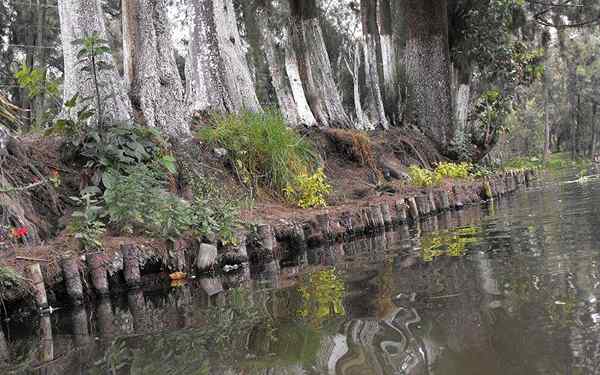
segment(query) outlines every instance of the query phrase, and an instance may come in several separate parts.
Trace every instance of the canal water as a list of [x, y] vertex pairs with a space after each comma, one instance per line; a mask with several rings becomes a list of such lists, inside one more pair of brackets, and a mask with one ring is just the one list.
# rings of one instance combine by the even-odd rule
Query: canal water
[[600, 374], [600, 315], [598, 298], [600, 290], [600, 179], [579, 180], [568, 171], [557, 176], [546, 176], [539, 184], [498, 201], [431, 219], [415, 227], [398, 227], [392, 232], [339, 245], [308, 250], [286, 261], [280, 271], [245, 270], [229, 276], [197, 279], [174, 285], [163, 293], [136, 292], [75, 310], [60, 310], [47, 317], [7, 322], [3, 328], [5, 345], [0, 338], [0, 374], [342, 374], [346, 375], [381, 374]]

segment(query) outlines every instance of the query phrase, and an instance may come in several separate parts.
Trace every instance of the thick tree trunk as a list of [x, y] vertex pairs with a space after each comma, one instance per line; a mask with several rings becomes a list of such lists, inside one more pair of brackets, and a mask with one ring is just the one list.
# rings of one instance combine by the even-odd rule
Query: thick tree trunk
[[363, 48], [365, 67], [365, 83], [366, 93], [367, 115], [372, 128], [381, 126], [385, 129], [389, 129], [389, 123], [386, 116], [380, 86], [380, 80], [378, 71], [377, 54], [379, 33], [377, 23], [377, 3], [370, 0], [361, 0], [361, 15], [363, 38]]
[[[65, 101], [78, 94], [80, 98], [95, 97], [95, 88], [88, 72], [82, 71], [82, 66], [78, 62], [77, 55], [81, 47], [72, 42], [95, 33], [99, 35], [100, 39], [108, 40], [102, 8], [100, 0], [58, 0], [58, 6], [61, 28], [61, 36], [64, 60], [64, 77], [63, 92]], [[121, 78], [114, 67], [99, 72], [100, 92], [102, 98], [102, 117], [101, 122], [107, 124], [114, 122], [131, 121], [131, 105]], [[109, 54], [102, 54], [101, 59], [112, 67], [114, 58]], [[91, 119], [91, 123], [96, 123], [95, 119]], [[66, 117], [73, 114], [65, 113]]]
[[318, 19], [318, 9], [315, 0], [290, 0], [291, 14], [291, 22], [290, 35], [297, 60], [298, 71], [304, 91], [313, 114], [320, 125], [324, 127], [333, 127], [350, 128], [352, 125], [342, 105], [342, 100], [334, 80], [328, 53], [326, 49]]
[[[258, 3], [256, 20], [258, 24], [260, 35], [260, 42], [264, 49], [266, 60], [272, 83], [280, 110], [284, 116], [288, 124], [293, 127], [301, 125], [308, 126], [316, 126], [316, 120], [311, 111], [303, 91], [298, 72], [297, 64], [295, 55], [287, 39], [276, 34], [275, 27], [268, 22], [272, 19], [270, 0], [265, 0]], [[285, 29], [282, 36], [286, 35]], [[276, 44], [276, 40], [282, 41]]]
[[437, 144], [440, 150], [445, 150], [453, 136], [453, 124], [451, 106], [450, 70], [448, 35], [447, 0], [406, 0], [407, 44], [405, 53], [406, 59], [407, 101], [407, 120], [414, 123]]
[[183, 85], [178, 71], [172, 46], [170, 25], [166, 14], [167, 0], [128, 0], [123, 2], [122, 12], [123, 20], [123, 42], [124, 62], [126, 81], [133, 104], [141, 109], [147, 126], [160, 128], [171, 137], [187, 137], [191, 135], [186, 115]]
[[381, 71], [380, 80], [383, 90], [383, 101], [388, 118], [393, 119], [398, 117], [398, 112], [399, 108], [398, 104], [399, 100], [398, 80], [398, 61], [396, 47], [394, 42], [391, 0], [378, 0], [379, 37], [380, 53], [381, 61], [379, 62]]
[[593, 103], [592, 110], [591, 127], [592, 125], [592, 135], [590, 151], [590, 157], [595, 161], [595, 157], [597, 148], [597, 121], [596, 117], [597, 113], [597, 103]]
[[260, 106], [242, 46], [232, 0], [188, 0], [191, 12], [191, 19], [193, 23], [188, 62], [186, 67], [187, 85], [187, 99], [192, 112], [218, 111], [217, 112], [261, 111]]

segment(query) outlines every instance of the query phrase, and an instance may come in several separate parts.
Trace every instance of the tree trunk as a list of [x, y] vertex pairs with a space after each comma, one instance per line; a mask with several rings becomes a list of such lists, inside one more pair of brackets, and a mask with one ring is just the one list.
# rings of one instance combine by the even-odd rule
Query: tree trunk
[[290, 36], [296, 57], [298, 70], [302, 85], [310, 107], [318, 123], [324, 127], [333, 127], [348, 128], [353, 127], [342, 105], [342, 100], [334, 80], [328, 53], [326, 49], [318, 19], [318, 9], [315, 0], [290, 0], [291, 14], [291, 21]]
[[[308, 126], [316, 126], [316, 120], [311, 111], [303, 91], [298, 72], [297, 64], [295, 55], [287, 39], [285, 38], [286, 30], [283, 30], [283, 37], [280, 35], [276, 35], [276, 27], [269, 22], [272, 17], [270, 0], [264, 0], [258, 2], [256, 22], [259, 24], [260, 42], [264, 49], [266, 60], [272, 83], [280, 110], [284, 116], [288, 124], [293, 127], [301, 125]], [[276, 44], [276, 40], [282, 41]]]
[[445, 151], [453, 135], [453, 125], [451, 107], [450, 69], [448, 35], [447, 0], [406, 0], [407, 44], [405, 52], [406, 60], [407, 98], [407, 120], [415, 124], [438, 145], [439, 150]]
[[187, 87], [187, 99], [192, 113], [197, 112], [215, 111], [220, 112], [260, 111], [261, 109], [243, 50], [232, 0], [187, 0], [192, 13], [190, 18], [193, 24], [188, 61], [186, 65]]
[[381, 54], [380, 69], [381, 71], [380, 80], [383, 90], [383, 100], [386, 113], [390, 119], [398, 118], [398, 112], [399, 108], [398, 104], [399, 98], [399, 94], [397, 82], [398, 75], [397, 58], [393, 34], [392, 11], [391, 0], [378, 0], [379, 36], [380, 56]]
[[346, 58], [345, 61], [346, 67], [348, 71], [352, 78], [353, 84], [353, 95], [356, 120], [355, 126], [359, 129], [365, 130], [368, 129], [371, 124], [369, 122], [365, 117], [362, 107], [360, 89], [360, 78], [361, 50], [361, 46], [357, 44], [355, 47], [353, 62], [352, 67]]
[[551, 83], [551, 76], [548, 62], [549, 56], [546, 46], [545, 59], [545, 68], [543, 80], [544, 100], [544, 139], [543, 160], [544, 162], [548, 161], [550, 154], [551, 147], [550, 142], [550, 133], [551, 135], [550, 126], [550, 115]]
[[377, 54], [379, 34], [377, 24], [377, 3], [370, 0], [361, 0], [361, 15], [363, 38], [363, 48], [365, 67], [365, 82], [366, 94], [367, 114], [369, 122], [371, 123], [370, 128], [381, 126], [385, 129], [389, 129], [389, 123], [386, 117], [380, 86], [380, 80], [378, 71]]
[[166, 14], [167, 0], [128, 0], [123, 2], [122, 14], [123, 20], [123, 46], [125, 78], [133, 105], [141, 109], [147, 126], [160, 128], [171, 137], [191, 137], [184, 104], [184, 91], [182, 82], [178, 71], [172, 46], [170, 25]]
[[[108, 40], [102, 8], [100, 0], [58, 0], [58, 6], [61, 28], [61, 36], [64, 60], [64, 77], [63, 92], [65, 102], [77, 94], [80, 98], [95, 97], [95, 88], [92, 82], [90, 73], [82, 71], [82, 66], [77, 63], [77, 55], [81, 47], [72, 42], [95, 33], [99, 35], [100, 39]], [[102, 98], [102, 117], [101, 122], [108, 124], [115, 122], [131, 121], [131, 105], [121, 78], [114, 67], [99, 72], [100, 92]], [[113, 67], [113, 58], [111, 54], [106, 53], [99, 57], [109, 65]], [[65, 112], [64, 116], [70, 116], [74, 114]], [[90, 119], [91, 123], [95, 123], [96, 119]], [[81, 109], [82, 105], [80, 102], [77, 109]]]
[[592, 108], [592, 116], [591, 120], [592, 130], [592, 135], [590, 151], [590, 156], [592, 160], [596, 160], [595, 159], [597, 144], [597, 121], [596, 117], [597, 113], [597, 103], [594, 102]]

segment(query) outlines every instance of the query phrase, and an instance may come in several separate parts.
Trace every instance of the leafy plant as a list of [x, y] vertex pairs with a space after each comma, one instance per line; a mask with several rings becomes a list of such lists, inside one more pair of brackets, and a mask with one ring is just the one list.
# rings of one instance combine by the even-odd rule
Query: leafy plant
[[[30, 67], [27, 64], [23, 63], [20, 68], [15, 74], [18, 85], [26, 91], [27, 95], [30, 99], [42, 98], [49, 99], [53, 104], [42, 114], [41, 119], [42, 123], [47, 123], [52, 122], [56, 116], [61, 103], [59, 86], [60, 82], [59, 80], [49, 78], [48, 73], [45, 69]], [[39, 122], [37, 125], [41, 125]]]
[[302, 208], [323, 207], [327, 206], [326, 196], [332, 191], [332, 187], [327, 183], [325, 174], [323, 168], [319, 168], [313, 175], [303, 174], [297, 176], [294, 185], [289, 185], [284, 189], [284, 193], [287, 199]]
[[239, 225], [239, 202], [224, 195], [223, 191], [217, 188], [218, 185], [213, 181], [207, 178], [195, 178], [192, 183], [194, 198], [192, 204], [192, 208], [194, 215], [193, 228], [198, 234], [207, 236], [213, 234], [217, 234], [222, 241], [231, 242], [235, 241], [234, 229]]
[[430, 187], [438, 185], [441, 181], [441, 178], [432, 171], [424, 168], [421, 168], [415, 165], [409, 167], [408, 174], [413, 185], [420, 187]]
[[101, 249], [103, 245], [101, 239], [106, 230], [105, 224], [102, 220], [106, 215], [105, 211], [101, 204], [101, 201], [96, 197], [100, 192], [99, 188], [90, 187], [83, 190], [80, 197], [70, 197], [82, 210], [74, 212], [72, 216], [73, 219], [69, 229], [76, 239], [78, 239], [82, 250], [88, 250]]
[[469, 177], [473, 164], [464, 162], [459, 164], [455, 163], [451, 163], [445, 162], [438, 165], [435, 170], [435, 174], [440, 178], [444, 178], [465, 179]]
[[162, 237], [174, 238], [179, 236], [192, 225], [192, 212], [190, 207], [179, 198], [166, 190], [165, 183], [160, 173], [144, 164], [140, 164], [127, 170], [126, 174], [114, 169], [108, 170], [104, 175], [103, 182], [106, 189], [103, 196], [110, 223], [124, 232], [131, 233], [136, 229], [140, 229]]
[[268, 187], [279, 193], [289, 185], [294, 183], [297, 176], [303, 174], [310, 173], [316, 169], [318, 162], [317, 154], [309, 143], [295, 131], [286, 126], [284, 119], [280, 113], [272, 111], [261, 113], [251, 113], [220, 115], [212, 119], [212, 126], [202, 129], [199, 134], [200, 138], [212, 145], [225, 148], [228, 152], [231, 161], [241, 181], [250, 188], [255, 188], [259, 185]]
[[107, 40], [101, 39], [98, 33], [93, 33], [80, 39], [77, 39], [72, 42], [75, 45], [80, 47], [77, 56], [77, 64], [82, 66], [79, 70], [91, 74], [87, 80], [91, 80], [93, 85], [94, 91], [95, 109], [97, 124], [98, 128], [102, 127], [103, 109], [103, 101], [113, 96], [114, 94], [102, 97], [99, 89], [105, 84], [99, 81], [99, 76], [100, 72], [114, 68], [102, 57], [110, 55], [111, 49]]

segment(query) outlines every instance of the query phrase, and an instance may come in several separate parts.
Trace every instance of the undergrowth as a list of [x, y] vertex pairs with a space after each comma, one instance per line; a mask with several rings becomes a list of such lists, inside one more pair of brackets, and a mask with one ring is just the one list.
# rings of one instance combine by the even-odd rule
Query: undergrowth
[[312, 144], [294, 130], [287, 126], [282, 115], [274, 110], [261, 113], [226, 114], [213, 117], [211, 126], [200, 130], [199, 137], [212, 146], [226, 149], [232, 165], [241, 182], [253, 192], [262, 187], [268, 188], [278, 196], [282, 196], [300, 207], [322, 207], [326, 205], [326, 198], [331, 189], [327, 182], [323, 170], [319, 168], [319, 158]]

